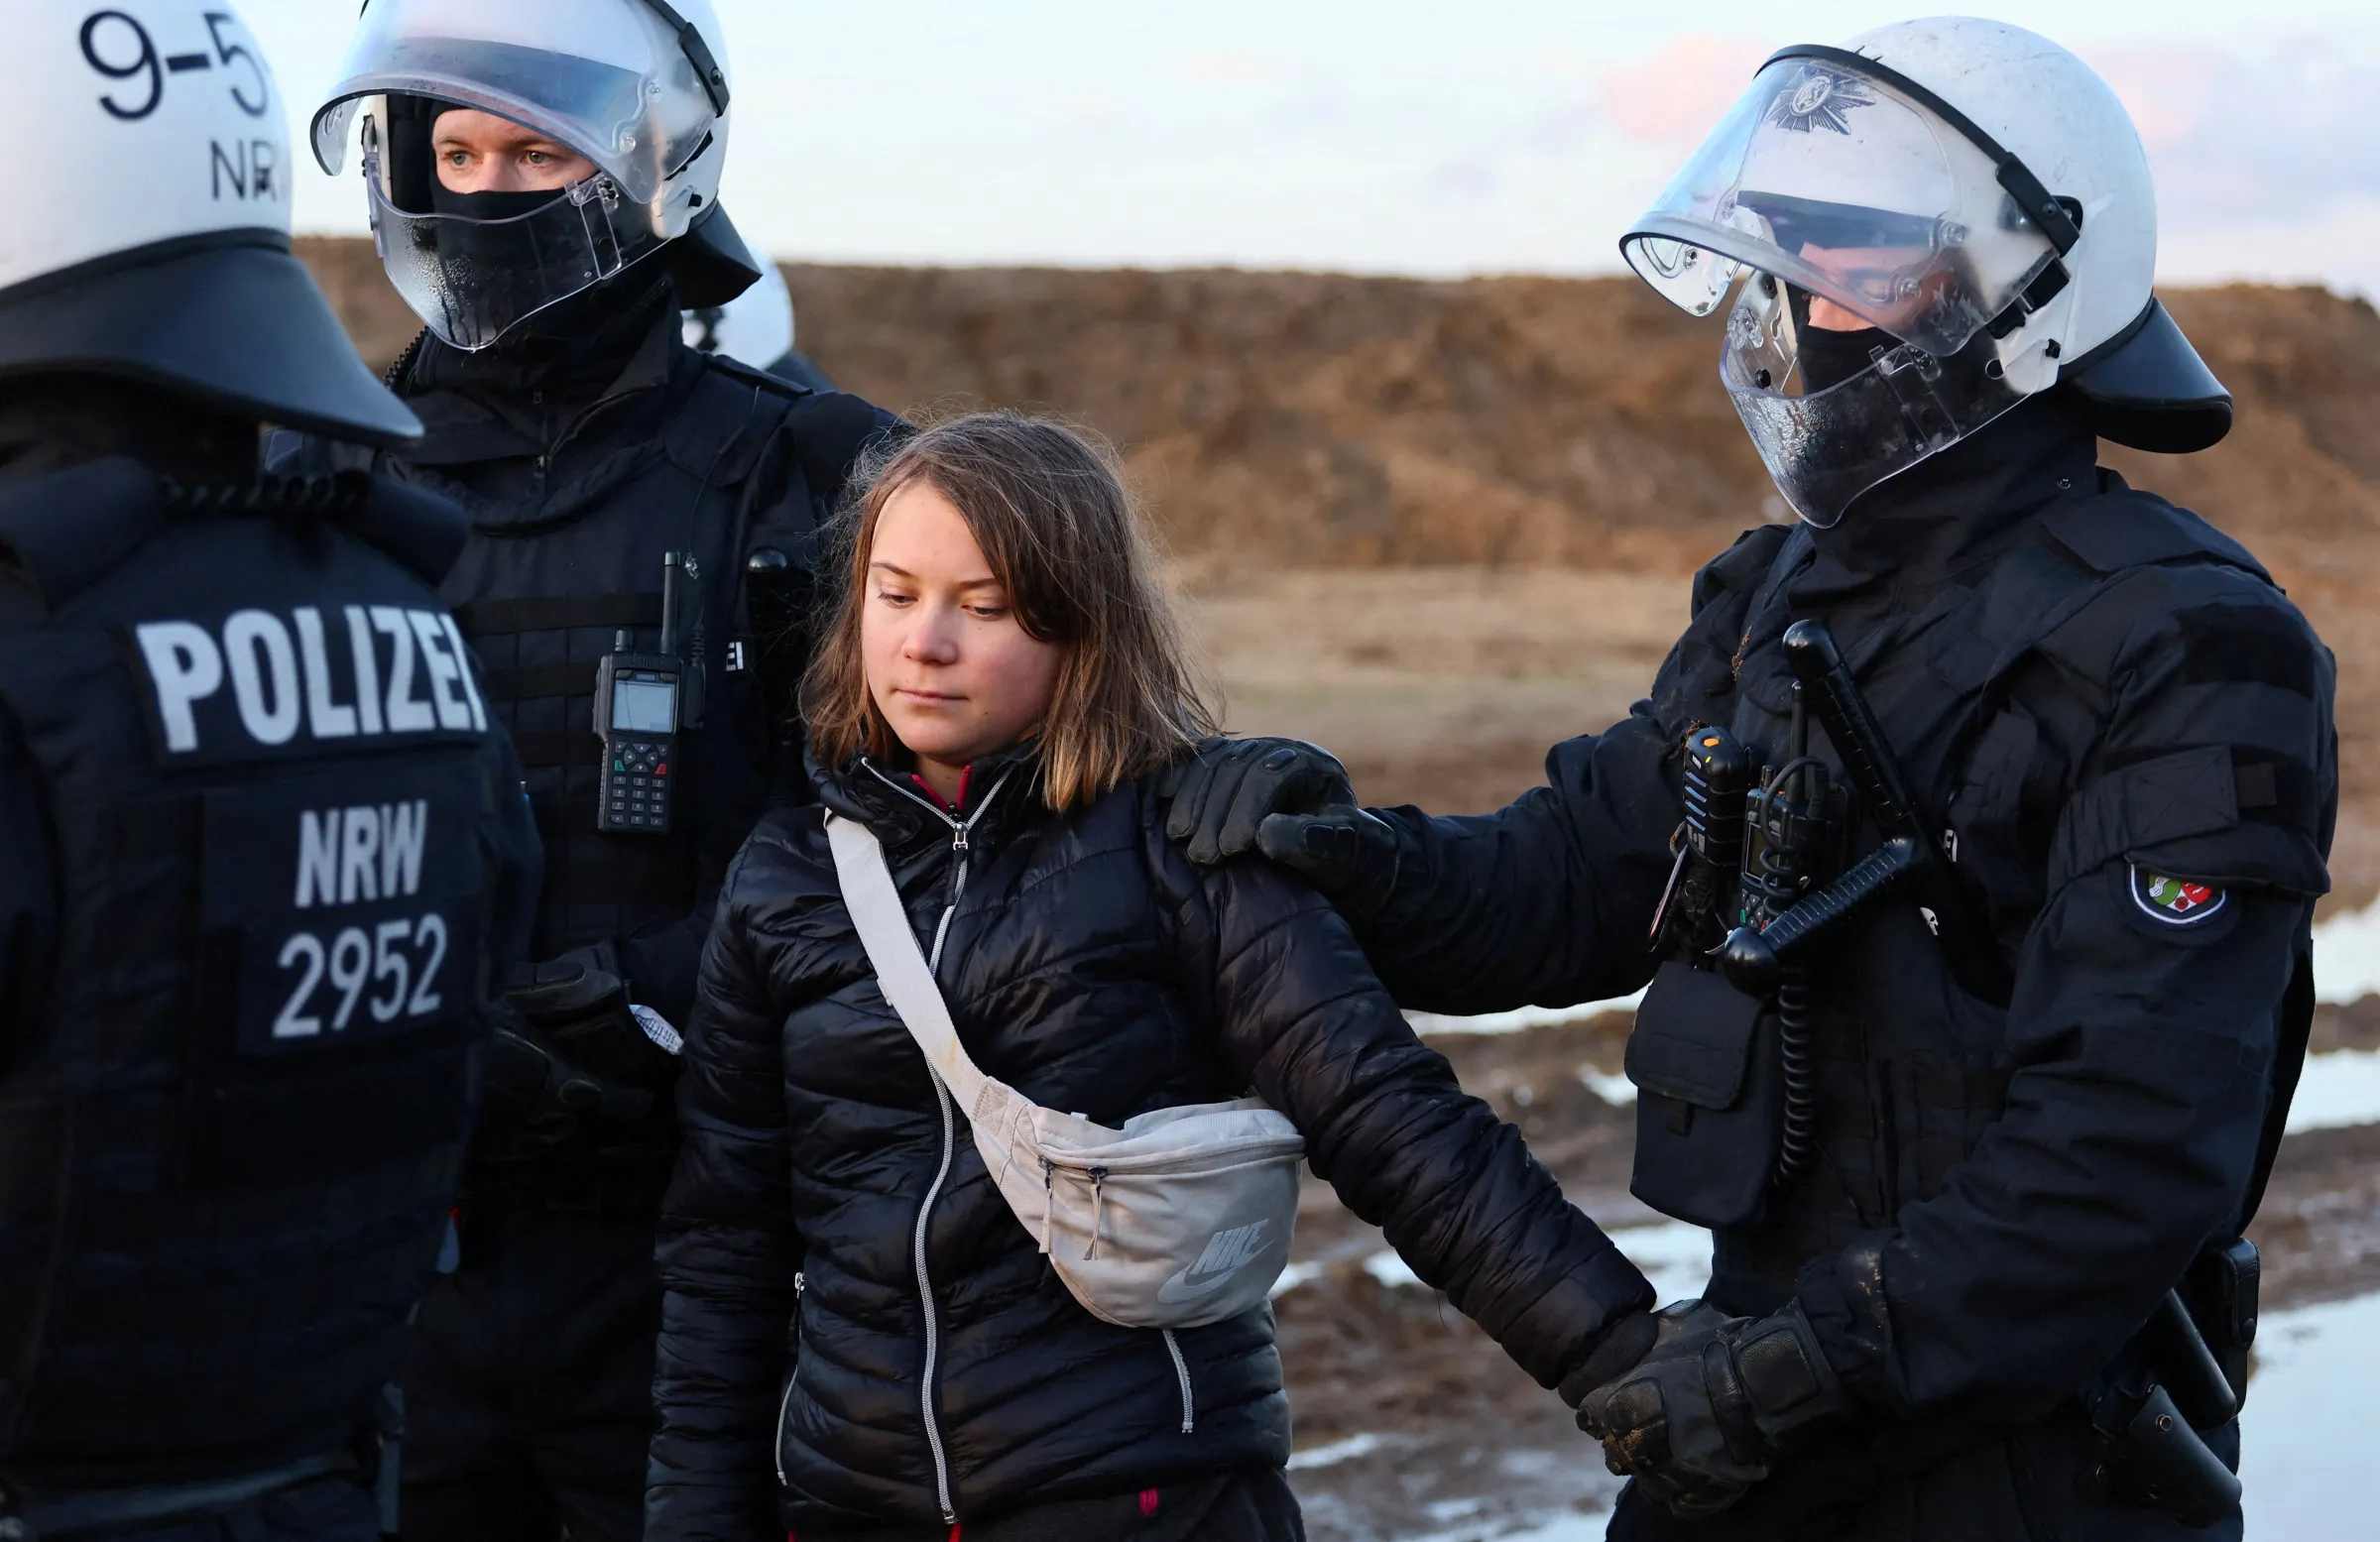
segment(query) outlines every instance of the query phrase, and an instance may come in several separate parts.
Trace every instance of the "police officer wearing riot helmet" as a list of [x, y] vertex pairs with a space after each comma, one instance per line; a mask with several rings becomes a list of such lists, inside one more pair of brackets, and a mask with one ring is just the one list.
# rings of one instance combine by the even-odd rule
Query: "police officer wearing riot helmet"
[[1613, 997], [1652, 982], [1631, 1038], [1640, 1198], [1716, 1233], [1707, 1296], [1641, 1319], [1564, 1390], [1629, 1484], [1610, 1527], [1614, 1537], [2239, 1536], [2236, 1407], [2254, 1323], [2255, 1253], [2241, 1239], [2278, 1142], [2311, 1012], [2310, 928], [2335, 816], [2332, 659], [2252, 555], [2201, 520], [2095, 466], [2095, 437], [2175, 454], [2207, 448], [2229, 427], [2230, 401], [2153, 297], [2154, 203], [2138, 136], [2102, 81], [2047, 40], [1990, 22], [1937, 18], [1779, 54], [1623, 245], [1638, 275], [1696, 314], [1728, 298], [1722, 376], [1799, 525], [1754, 531], [1696, 577], [1691, 625], [1627, 720], [1551, 752], [1547, 786], [1476, 819], [1357, 808], [1344, 772], [1320, 750], [1272, 740], [1218, 746], [1182, 783], [1171, 826], [1205, 860], [1254, 848], [1307, 874], [1352, 915], [1389, 987], [1409, 1006], [1459, 1013]]
[[[857, 452], [893, 419], [852, 397], [806, 392], [751, 366], [685, 346], [680, 309], [726, 304], [761, 275], [717, 200], [733, 102], [725, 38], [706, 0], [371, 0], [314, 129], [317, 159], [335, 173], [359, 143], [366, 194], [389, 278], [428, 327], [390, 378], [429, 430], [421, 446], [379, 458], [399, 479], [454, 497], [471, 515], [474, 534], [444, 591], [486, 666], [491, 710], [514, 731], [548, 860], [533, 950], [542, 964], [508, 994], [523, 1026], [499, 1039], [484, 1126], [465, 1178], [454, 1269], [430, 1293], [407, 1374], [402, 1523], [416, 1538], [638, 1535], [660, 1298], [651, 1259], [659, 1199], [674, 1160], [673, 1059], [713, 902], [728, 863], [771, 796], [801, 783], [793, 711], [811, 547]], [[309, 443], [291, 462], [326, 458]]]
[[0, 112], [13, 152], [0, 178], [29, 218], [0, 250], [0, 1538], [372, 1540], [373, 1395], [402, 1360], [406, 1320], [428, 1280], [467, 1139], [490, 975], [524, 954], [539, 860], [520, 777], [436, 586], [467, 534], [453, 506], [363, 473], [305, 484], [261, 479], [258, 432], [268, 419], [365, 445], [409, 443], [420, 425], [363, 367], [291, 248], [288, 128], [270, 70], [237, 15], [213, 0], [124, 0], [103, 11], [0, 0], [0, 19], [28, 69]]

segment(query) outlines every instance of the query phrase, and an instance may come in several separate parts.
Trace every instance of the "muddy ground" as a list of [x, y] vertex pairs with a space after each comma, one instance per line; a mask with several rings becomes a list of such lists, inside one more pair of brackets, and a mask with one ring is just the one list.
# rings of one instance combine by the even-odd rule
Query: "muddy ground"
[[[1437, 1293], [1409, 1283], [1388, 1285], [1364, 1266], [1387, 1245], [1309, 1179], [1296, 1255], [1321, 1269], [1275, 1302], [1303, 1464], [1295, 1475], [1315, 1542], [1379, 1542], [1412, 1537], [1493, 1537], [1507, 1522], [1605, 1503], [1616, 1485], [1556, 1399], [1539, 1388]], [[1609, 1013], [1594, 1020], [1497, 1035], [1442, 1035], [1435, 1039], [1465, 1081], [1518, 1126], [1576, 1202], [1614, 1231], [1661, 1220], [1625, 1192], [1634, 1111], [1609, 1105], [1582, 1080], [1581, 1071], [1616, 1074], [1629, 1018]], [[2267, 1312], [2369, 1293], [2380, 1286], [2380, 1125], [2294, 1134], [2286, 1141], [2253, 1234], [2265, 1253]], [[2350, 1008], [2322, 1008], [2314, 1048], [2380, 1048], [2380, 998]]]

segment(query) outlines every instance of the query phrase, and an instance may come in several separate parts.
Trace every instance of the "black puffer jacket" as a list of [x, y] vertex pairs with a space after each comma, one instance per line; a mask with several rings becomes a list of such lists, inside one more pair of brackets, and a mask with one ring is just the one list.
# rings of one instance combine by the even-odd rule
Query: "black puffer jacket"
[[[1191, 1409], [1159, 1333], [1102, 1324], [1072, 1300], [1006, 1204], [908, 1035], [884, 1002], [841, 898], [819, 807], [773, 812], [739, 857], [706, 957], [681, 1096], [686, 1140], [664, 1214], [660, 1254], [667, 1290], [647, 1536], [743, 1542], [768, 1531], [774, 1497], [803, 1536], [839, 1525], [976, 1519], [1047, 1500], [1116, 1494], [1287, 1459], [1290, 1423], [1268, 1308], [1180, 1334]], [[1330, 907], [1268, 865], [1198, 871], [1164, 840], [1160, 805], [1138, 784], [1062, 815], [1040, 805], [1029, 757], [979, 765], [965, 833], [903, 777], [867, 765], [817, 778], [825, 806], [870, 824], [882, 838], [922, 947], [941, 937], [938, 977], [968, 1050], [984, 1070], [1043, 1104], [1114, 1125], [1144, 1111], [1257, 1091], [1305, 1131], [1313, 1168], [1546, 1386], [1582, 1360], [1608, 1320], [1651, 1301], [1651, 1289], [1485, 1104], [1462, 1093], [1446, 1061], [1416, 1040]]]

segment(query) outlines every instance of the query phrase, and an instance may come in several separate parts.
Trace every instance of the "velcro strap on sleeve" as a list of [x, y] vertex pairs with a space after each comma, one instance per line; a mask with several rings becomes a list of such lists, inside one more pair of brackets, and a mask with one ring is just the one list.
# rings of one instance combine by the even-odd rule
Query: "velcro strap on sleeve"
[[2064, 812], [2052, 851], [2050, 885], [2052, 891], [2115, 859], [2160, 843], [2231, 829], [2240, 823], [2231, 754], [2224, 746], [2203, 746], [2143, 762], [2105, 774], [2079, 792]]

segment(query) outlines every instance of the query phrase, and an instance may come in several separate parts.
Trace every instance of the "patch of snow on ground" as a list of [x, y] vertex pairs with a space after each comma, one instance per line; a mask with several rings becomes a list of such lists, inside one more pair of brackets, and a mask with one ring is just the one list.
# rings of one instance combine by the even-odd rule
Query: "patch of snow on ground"
[[1477, 1527], [1461, 1527], [1414, 1538], [1412, 1542], [1603, 1542], [1609, 1520], [1609, 1511], [1581, 1512], [1573, 1511], [1558, 1517], [1537, 1517], [1518, 1523], [1518, 1529], [1484, 1530]]
[[1290, 1263], [1284, 1268], [1268, 1292], [1270, 1298], [1276, 1299], [1291, 1290], [1296, 1289], [1322, 1273], [1324, 1264], [1309, 1260]]
[[2380, 1383], [2380, 1295], [2267, 1314], [2258, 1328], [2255, 1367], [2242, 1420], [2247, 1542], [2346, 1542], [2375, 1534], [2367, 1481], [2375, 1446], [2368, 1388]]
[[1530, 1027], [1586, 1020], [1604, 1012], [1635, 1010], [1646, 994], [1641, 991], [1625, 997], [1559, 1008], [1529, 1006], [1503, 1011], [1473, 1015], [1449, 1015], [1412, 1011], [1404, 1014], [1417, 1032], [1424, 1034], [1498, 1034], [1518, 1031]]
[[1661, 1303], [1700, 1297], [1709, 1284], [1713, 1246], [1711, 1232], [1680, 1221], [1621, 1229], [1610, 1234], [1614, 1243], [1649, 1278]]
[[[1684, 1223], [1670, 1223], [1619, 1229], [1610, 1234], [1614, 1243], [1649, 1277], [1661, 1302], [1700, 1297], [1708, 1283], [1712, 1258], [1711, 1233]], [[1394, 1249], [1382, 1249], [1366, 1257], [1362, 1267], [1385, 1288], [1422, 1288], [1423, 1283]], [[1289, 1285], [1276, 1286], [1274, 1295], [1313, 1276], [1310, 1272]]]
[[2380, 994], [2380, 901], [2360, 911], [2337, 915], [2314, 928], [2315, 971], [2319, 1001], [2344, 1006], [2371, 994]]
[[1377, 1434], [1366, 1433], [1295, 1453], [1286, 1465], [1291, 1472], [1326, 1467], [1367, 1455], [1383, 1445], [1383, 1437]]
[[2380, 1051], [2343, 1050], [2309, 1056], [2285, 1125], [2289, 1132], [2380, 1123]]
[[1578, 1073], [1582, 1082], [1607, 1105], [1616, 1108], [1632, 1106], [1636, 1102], [1637, 1088], [1625, 1075], [1605, 1073], [1590, 1065], [1581, 1066]]

